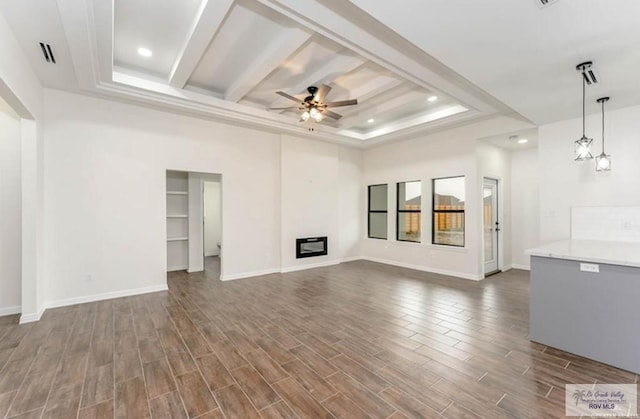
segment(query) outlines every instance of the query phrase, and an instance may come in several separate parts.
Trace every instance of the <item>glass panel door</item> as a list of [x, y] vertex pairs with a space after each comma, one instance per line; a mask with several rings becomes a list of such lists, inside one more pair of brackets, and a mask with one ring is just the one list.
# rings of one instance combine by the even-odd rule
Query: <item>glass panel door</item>
[[483, 222], [484, 258], [484, 271], [485, 275], [491, 274], [498, 271], [498, 243], [500, 227], [498, 216], [498, 180], [485, 178], [483, 188]]

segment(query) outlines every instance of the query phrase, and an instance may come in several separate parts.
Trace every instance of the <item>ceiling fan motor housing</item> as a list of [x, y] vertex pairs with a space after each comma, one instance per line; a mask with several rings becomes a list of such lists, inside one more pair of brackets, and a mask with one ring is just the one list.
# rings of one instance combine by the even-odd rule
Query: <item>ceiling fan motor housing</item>
[[318, 91], [318, 87], [314, 86], [309, 86], [307, 89], [309, 96], [307, 96], [304, 100], [304, 102], [309, 103], [315, 101], [315, 97]]

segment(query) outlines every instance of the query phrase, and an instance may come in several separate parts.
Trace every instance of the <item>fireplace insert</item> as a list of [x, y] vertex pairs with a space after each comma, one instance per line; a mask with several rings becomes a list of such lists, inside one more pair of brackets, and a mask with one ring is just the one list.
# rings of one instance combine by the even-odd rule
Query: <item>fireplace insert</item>
[[296, 239], [296, 258], [303, 258], [327, 255], [328, 253], [327, 240], [327, 236], [323, 237], [318, 237], [302, 238]]

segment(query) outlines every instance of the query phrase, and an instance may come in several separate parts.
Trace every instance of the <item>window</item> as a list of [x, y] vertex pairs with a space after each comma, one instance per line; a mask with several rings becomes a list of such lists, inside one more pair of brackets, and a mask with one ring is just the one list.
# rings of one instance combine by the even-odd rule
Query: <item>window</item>
[[368, 238], [387, 239], [387, 192], [388, 186], [385, 184], [368, 186]]
[[396, 239], [399, 241], [420, 242], [421, 238], [421, 181], [413, 181], [411, 182], [401, 182], [397, 184], [397, 202]]
[[465, 221], [465, 180], [463, 175], [458, 177], [444, 178], [433, 180], [433, 209], [432, 242], [434, 244], [464, 247], [465, 241], [464, 233]]

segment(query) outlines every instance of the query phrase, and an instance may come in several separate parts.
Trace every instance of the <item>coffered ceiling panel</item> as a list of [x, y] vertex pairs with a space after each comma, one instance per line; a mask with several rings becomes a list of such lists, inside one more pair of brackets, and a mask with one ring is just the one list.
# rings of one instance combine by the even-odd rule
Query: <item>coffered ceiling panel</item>
[[[154, 75], [168, 77], [177, 56], [181, 50], [201, 4], [201, 0], [159, 1], [154, 0], [116, 0], [114, 4], [113, 35], [113, 45], [114, 61], [116, 65], [144, 71]], [[142, 57], [137, 51], [139, 47], [147, 48], [154, 54], [150, 57]]]

